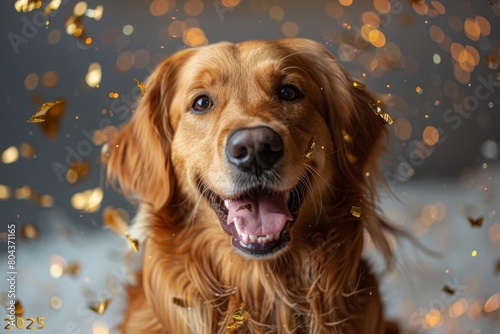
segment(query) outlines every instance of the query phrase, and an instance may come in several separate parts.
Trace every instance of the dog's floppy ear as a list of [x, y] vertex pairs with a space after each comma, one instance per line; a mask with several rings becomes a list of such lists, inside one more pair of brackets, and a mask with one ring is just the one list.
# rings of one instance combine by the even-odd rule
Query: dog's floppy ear
[[364, 85], [356, 87], [353, 80], [340, 65], [331, 53], [322, 44], [306, 39], [289, 39], [284, 42], [299, 57], [305, 57], [314, 67], [314, 79], [320, 86], [324, 99], [324, 115], [334, 143], [334, 163], [335, 169], [333, 177], [335, 188], [345, 192], [344, 205], [348, 206], [346, 210], [353, 206], [360, 206], [366, 227], [374, 242], [390, 264], [391, 252], [387, 239], [383, 236], [384, 231], [395, 232], [396, 230], [379, 217], [375, 209], [377, 193], [376, 184], [378, 180], [383, 182], [379, 168], [380, 158], [386, 146], [386, 139], [388, 132], [387, 126], [384, 121], [374, 110], [378, 106], [384, 111], [384, 106]]
[[167, 59], [156, 68], [146, 83], [146, 90], [130, 121], [109, 144], [109, 158], [107, 164], [107, 174], [111, 182], [119, 181], [120, 189], [128, 195], [138, 195], [143, 203], [150, 205], [155, 209], [159, 209], [168, 202], [173, 192], [174, 176], [170, 154], [170, 149], [173, 133], [169, 119], [169, 111], [171, 102], [176, 90], [179, 70], [191, 54], [193, 50], [187, 50], [175, 54]]

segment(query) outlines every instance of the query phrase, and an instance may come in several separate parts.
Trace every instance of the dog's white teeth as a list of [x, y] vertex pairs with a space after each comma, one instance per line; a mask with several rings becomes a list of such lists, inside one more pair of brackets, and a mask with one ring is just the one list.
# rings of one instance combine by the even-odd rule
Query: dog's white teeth
[[257, 240], [257, 235], [249, 235], [250, 241], [251, 242], [253, 243], [254, 242]]
[[273, 235], [269, 234], [271, 235], [266, 235], [266, 237], [268, 240], [272, 240], [274, 236], [275, 235]]
[[229, 208], [229, 205], [231, 201], [229, 199], [225, 199], [224, 202], [225, 207], [228, 208]]
[[246, 243], [249, 243], [250, 241], [249, 235], [245, 234], [246, 233], [241, 233], [240, 236], [241, 240]]

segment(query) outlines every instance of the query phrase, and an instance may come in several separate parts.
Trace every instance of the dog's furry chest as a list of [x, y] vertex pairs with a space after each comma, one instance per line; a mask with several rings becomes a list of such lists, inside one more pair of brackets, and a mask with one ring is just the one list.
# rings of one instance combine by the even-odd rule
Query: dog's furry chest
[[[153, 245], [154, 241], [146, 243], [144, 267], [149, 276], [140, 289], [145, 295], [145, 303], [154, 316], [150, 317], [169, 333], [229, 333], [228, 326], [236, 328], [238, 333], [360, 333], [352, 319], [358, 318], [369, 309], [376, 313], [380, 313], [380, 303], [376, 282], [363, 263], [352, 278], [340, 277], [342, 270], [334, 268], [334, 263], [323, 263], [324, 259], [311, 256], [292, 256], [286, 261], [276, 261], [275, 263], [248, 261], [231, 253], [227, 254], [217, 252], [217, 245], [213, 245], [213, 240], [203, 241], [205, 233], [199, 233], [196, 238], [196, 245], [191, 243], [190, 251], [177, 248], [171, 254], [165, 246]], [[248, 312], [248, 318], [239, 324], [234, 321], [232, 314], [243, 305], [244, 312]], [[175, 234], [174, 238], [186, 236]]]

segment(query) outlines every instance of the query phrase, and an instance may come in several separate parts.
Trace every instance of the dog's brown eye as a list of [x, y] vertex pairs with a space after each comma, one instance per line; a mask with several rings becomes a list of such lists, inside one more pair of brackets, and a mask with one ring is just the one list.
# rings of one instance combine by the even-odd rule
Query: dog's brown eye
[[279, 97], [281, 100], [288, 101], [293, 101], [298, 99], [301, 98], [301, 93], [296, 87], [288, 85], [284, 86], [279, 89]]
[[213, 102], [209, 97], [204, 95], [197, 98], [194, 102], [191, 108], [193, 110], [197, 112], [204, 112], [212, 108], [213, 108]]

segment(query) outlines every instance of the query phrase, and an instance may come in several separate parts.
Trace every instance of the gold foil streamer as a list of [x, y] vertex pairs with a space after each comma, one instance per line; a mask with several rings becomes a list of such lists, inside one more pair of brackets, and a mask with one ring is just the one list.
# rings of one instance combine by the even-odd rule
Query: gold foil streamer
[[137, 252], [139, 251], [139, 241], [137, 239], [133, 239], [128, 233], [125, 233], [125, 237], [126, 237], [129, 243], [134, 251]]
[[353, 81], [353, 87], [354, 87], [360, 90], [364, 90], [365, 86], [366, 88], [365, 84], [361, 83], [362, 82]]
[[236, 309], [233, 313], [232, 318], [230, 322], [227, 327], [228, 330], [233, 331], [237, 330], [238, 329], [245, 323], [246, 323], [249, 317], [249, 313], [248, 312], [244, 310], [244, 304], [241, 304], [240, 308]]
[[350, 212], [352, 215], [353, 216], [359, 218], [361, 217], [362, 209], [361, 207], [357, 206], [352, 206]]
[[144, 96], [145, 92], [146, 92], [146, 88], [145, 84], [140, 81], [139, 80], [134, 78], [134, 80], [137, 85], [141, 90], [142, 92], [141, 97]]
[[376, 115], [377, 115], [382, 119], [385, 124], [387, 124], [391, 125], [393, 122], [393, 120], [391, 116], [386, 112], [381, 109], [378, 104], [375, 103], [371, 101], [368, 102], [369, 105]]
[[65, 101], [63, 100], [57, 100], [55, 101], [49, 102], [42, 104], [42, 105], [35, 113], [35, 114], [28, 119], [28, 123], [36, 123], [43, 122], [45, 121], [45, 117], [48, 111], [54, 106], [63, 102]]

